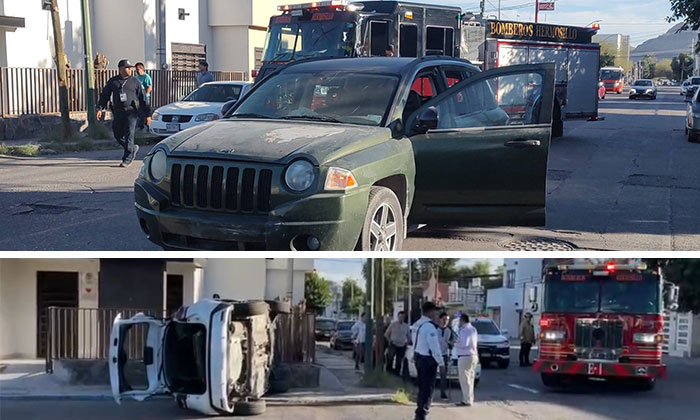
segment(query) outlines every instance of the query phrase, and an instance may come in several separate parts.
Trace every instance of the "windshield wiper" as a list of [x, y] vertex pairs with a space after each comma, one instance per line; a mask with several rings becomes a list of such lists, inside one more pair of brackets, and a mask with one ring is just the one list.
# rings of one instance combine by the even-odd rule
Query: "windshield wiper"
[[343, 122], [331, 116], [323, 115], [294, 115], [290, 116], [280, 117], [280, 119], [289, 120], [304, 120], [319, 121], [326, 122], [341, 123]]
[[270, 119], [273, 117], [255, 113], [239, 113], [237, 114], [233, 114], [229, 116], [229, 118], [233, 117], [248, 118]]

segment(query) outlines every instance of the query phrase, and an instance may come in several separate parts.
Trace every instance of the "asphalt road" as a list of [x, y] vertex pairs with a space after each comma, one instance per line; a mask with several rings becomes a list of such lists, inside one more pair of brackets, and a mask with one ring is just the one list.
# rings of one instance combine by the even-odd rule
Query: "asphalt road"
[[[609, 95], [601, 102], [600, 114], [606, 120], [596, 122], [566, 121], [564, 137], [553, 141], [549, 162], [546, 228], [493, 227], [487, 228], [426, 226], [410, 233], [404, 245], [404, 250], [512, 250], [527, 249], [556, 250], [580, 249], [605, 250], [700, 250], [700, 164], [700, 144], [687, 143], [683, 130], [686, 105], [676, 88], [660, 88], [658, 99], [631, 101], [624, 95]], [[120, 152], [116, 150], [37, 158], [0, 158], [0, 250], [157, 250], [140, 232], [133, 208], [132, 184], [141, 166], [138, 162], [126, 169], [118, 167]]]
[[[437, 402], [431, 411], [431, 420], [451, 420], [455, 418], [474, 418], [498, 420], [688, 420], [697, 417], [697, 398], [700, 393], [700, 362], [669, 358], [668, 378], [659, 383], [655, 390], [649, 392], [629, 390], [619, 386], [595, 383], [564, 392], [552, 392], [542, 386], [537, 375], [529, 369], [512, 366], [507, 369], [483, 368], [481, 382], [475, 393], [476, 403], [472, 408], [458, 408], [449, 403]], [[166, 400], [156, 400], [142, 403], [128, 402], [118, 405], [111, 401], [9, 401], [0, 401], [0, 418], [7, 420], [51, 419], [56, 420], [98, 419], [102, 420], [131, 419], [203, 419], [208, 418], [178, 408], [174, 402]], [[268, 407], [266, 414], [254, 418], [263, 420], [412, 420], [414, 406], [392, 404], [388, 405], [305, 407]], [[459, 390], [454, 388], [451, 393], [452, 401], [457, 401]], [[512, 354], [513, 359], [517, 350], [513, 349]]]

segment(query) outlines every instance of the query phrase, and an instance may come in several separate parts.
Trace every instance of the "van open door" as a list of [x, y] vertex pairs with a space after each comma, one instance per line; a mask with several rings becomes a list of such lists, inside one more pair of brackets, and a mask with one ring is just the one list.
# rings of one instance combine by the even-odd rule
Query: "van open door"
[[122, 397], [129, 396], [138, 401], [142, 401], [146, 398], [167, 392], [164, 380], [160, 374], [162, 370], [162, 350], [163, 336], [167, 323], [162, 320], [140, 313], [129, 319], [123, 320], [120, 312], [114, 319], [110, 340], [109, 361], [110, 382], [114, 398], [117, 403], [121, 402]]

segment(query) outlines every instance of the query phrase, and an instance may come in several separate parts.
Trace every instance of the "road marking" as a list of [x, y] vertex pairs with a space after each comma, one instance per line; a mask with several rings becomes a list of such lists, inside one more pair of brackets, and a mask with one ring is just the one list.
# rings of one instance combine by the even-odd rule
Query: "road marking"
[[540, 391], [534, 389], [519, 385], [515, 384], [508, 384], [508, 386], [513, 388], [521, 390], [532, 393], [533, 394], [540, 394]]

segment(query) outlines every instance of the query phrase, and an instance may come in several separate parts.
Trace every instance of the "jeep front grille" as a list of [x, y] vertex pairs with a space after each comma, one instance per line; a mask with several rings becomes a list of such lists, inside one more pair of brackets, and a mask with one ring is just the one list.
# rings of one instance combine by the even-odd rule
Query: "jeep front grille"
[[171, 180], [170, 185], [171, 201], [173, 206], [216, 210], [220, 211], [233, 212], [265, 213], [271, 210], [271, 196], [272, 170], [268, 169], [244, 168], [232, 165], [196, 164], [187, 164], [173, 163], [171, 169]]

